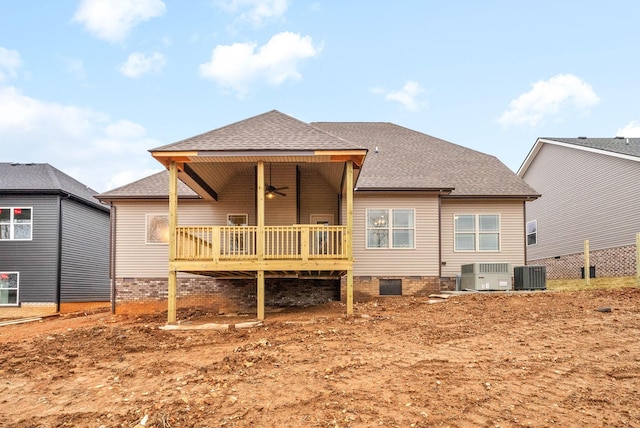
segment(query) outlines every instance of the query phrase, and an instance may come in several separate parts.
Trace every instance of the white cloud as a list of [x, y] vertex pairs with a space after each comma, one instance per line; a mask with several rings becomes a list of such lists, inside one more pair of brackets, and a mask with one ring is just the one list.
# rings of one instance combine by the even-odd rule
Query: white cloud
[[547, 80], [536, 82], [530, 91], [523, 94], [511, 101], [508, 108], [497, 121], [506, 126], [512, 124], [527, 124], [534, 127], [547, 117], [557, 114], [561, 110], [572, 107], [579, 111], [588, 112], [589, 108], [598, 104], [600, 100], [591, 86], [580, 78], [570, 74], [559, 74]]
[[149, 56], [138, 52], [134, 52], [129, 55], [126, 62], [122, 64], [119, 70], [124, 76], [135, 78], [150, 72], [158, 72], [165, 66], [165, 57], [161, 54], [156, 52]]
[[310, 36], [302, 36], [289, 32], [283, 32], [273, 36], [265, 45], [259, 47], [254, 43], [235, 43], [231, 45], [219, 45], [214, 48], [210, 61], [200, 65], [199, 70], [202, 77], [213, 80], [221, 86], [234, 89], [240, 97], [248, 92], [250, 84], [255, 81], [263, 79], [273, 85], [278, 85], [288, 79], [300, 79], [301, 75], [298, 70], [299, 62], [304, 59], [317, 56], [323, 47], [315, 47]]
[[17, 71], [22, 65], [22, 61], [19, 53], [15, 50], [10, 50], [0, 46], [0, 82], [7, 78], [11, 78], [16, 77]]
[[231, 13], [238, 14], [238, 22], [248, 22], [258, 27], [263, 25], [265, 21], [278, 19], [283, 17], [288, 7], [288, 0], [232, 0], [220, 3], [222, 7]]
[[372, 89], [371, 92], [375, 94], [380, 94], [385, 96], [385, 100], [398, 102], [406, 109], [413, 112], [417, 111], [427, 103], [419, 100], [418, 97], [421, 93], [425, 92], [419, 83], [414, 81], [407, 81], [401, 89], [396, 91], [388, 91], [382, 88], [378, 87]]
[[73, 20], [82, 23], [88, 31], [97, 37], [112, 42], [120, 42], [125, 40], [132, 28], [142, 22], [161, 15], [165, 12], [166, 8], [163, 0], [83, 0], [75, 14]]
[[3, 143], [3, 160], [11, 162], [27, 162], [48, 163], [68, 173], [78, 180], [98, 191], [108, 190], [116, 178], [125, 171], [134, 170], [143, 172], [156, 166], [156, 161], [148, 154], [148, 149], [159, 146], [158, 141], [148, 137], [145, 129], [141, 125], [125, 120], [113, 120], [108, 115], [83, 108], [38, 100], [25, 95], [13, 87], [0, 87], [0, 139]]
[[636, 121], [632, 121], [624, 127], [618, 129], [615, 135], [624, 137], [633, 138], [640, 138], [640, 122]]

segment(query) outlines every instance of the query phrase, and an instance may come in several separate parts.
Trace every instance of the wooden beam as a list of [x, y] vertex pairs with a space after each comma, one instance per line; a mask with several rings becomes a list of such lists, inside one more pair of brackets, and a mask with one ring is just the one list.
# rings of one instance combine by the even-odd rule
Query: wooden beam
[[346, 234], [347, 256], [350, 266], [347, 272], [347, 284], [346, 297], [347, 313], [348, 317], [353, 315], [353, 189], [354, 185], [353, 180], [353, 161], [347, 161], [346, 180], [346, 202], [347, 230]]
[[257, 167], [257, 225], [256, 248], [256, 253], [258, 260], [262, 260], [264, 256], [264, 230], [265, 222], [264, 224], [265, 204], [265, 185], [264, 166], [264, 162], [259, 161]]
[[265, 278], [264, 271], [257, 271], [257, 320], [264, 320], [265, 302]]
[[201, 261], [179, 260], [169, 262], [169, 269], [182, 272], [256, 272], [260, 270], [278, 272], [287, 272], [285, 271], [297, 272], [310, 271], [308, 272], [329, 271], [344, 272], [352, 268], [353, 263], [348, 260], [325, 260], [321, 259], [304, 261], [300, 260], [264, 260], [248, 259], [232, 261], [220, 260]]
[[[169, 253], [169, 265], [171, 266], [176, 256], [176, 230], [178, 222], [177, 204], [178, 202], [177, 179], [177, 165], [175, 161], [171, 161], [169, 165]], [[167, 322], [171, 324], [176, 322], [176, 311], [177, 270], [170, 267], [168, 277], [168, 318]]]

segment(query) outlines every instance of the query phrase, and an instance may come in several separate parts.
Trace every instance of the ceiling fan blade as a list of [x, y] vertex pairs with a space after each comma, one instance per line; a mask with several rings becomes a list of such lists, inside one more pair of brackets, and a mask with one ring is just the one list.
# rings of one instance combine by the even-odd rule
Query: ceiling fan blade
[[273, 193], [283, 196], [285, 196], [287, 195], [277, 190], [274, 190]]
[[277, 190], [276, 191], [288, 189], [288, 186], [283, 186], [285, 187], [281, 187], [275, 188], [275, 186], [273, 190]]

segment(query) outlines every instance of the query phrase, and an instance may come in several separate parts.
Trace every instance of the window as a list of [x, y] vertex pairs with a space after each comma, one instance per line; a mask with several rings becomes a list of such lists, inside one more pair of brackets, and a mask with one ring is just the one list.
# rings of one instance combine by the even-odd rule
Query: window
[[454, 245], [455, 251], [500, 251], [500, 219], [498, 214], [484, 215], [467, 214], [463, 215], [454, 215]]
[[415, 224], [415, 213], [413, 209], [369, 209], [367, 212], [367, 248], [414, 248]]
[[19, 272], [0, 272], [0, 306], [5, 305], [18, 305], [19, 276]]
[[2, 207], [0, 210], [0, 240], [32, 240], [32, 208], [18, 207]]
[[[250, 231], [246, 230], [234, 230], [225, 235], [224, 240], [227, 250], [230, 255], [246, 255], [248, 250], [247, 245], [246, 244], [251, 242]], [[227, 225], [234, 227], [242, 227], [248, 225], [248, 214], [227, 214]]]
[[535, 245], [537, 242], [537, 220], [534, 220], [526, 223], [526, 233], [527, 245]]
[[228, 214], [227, 217], [227, 225], [230, 226], [247, 226], [248, 224], [248, 215], [246, 214]]
[[167, 244], [169, 241], [169, 219], [167, 214], [146, 214], [146, 244]]

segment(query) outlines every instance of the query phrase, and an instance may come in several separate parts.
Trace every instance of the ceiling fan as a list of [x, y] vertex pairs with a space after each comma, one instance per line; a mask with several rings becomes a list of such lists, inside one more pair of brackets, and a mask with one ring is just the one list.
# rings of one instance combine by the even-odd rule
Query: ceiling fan
[[281, 192], [281, 190], [289, 189], [288, 188], [288, 186], [280, 187], [276, 187], [271, 184], [272, 183], [271, 164], [269, 164], [269, 184], [266, 185], [265, 195], [267, 199], [271, 199], [275, 198], [276, 195], [286, 196], [286, 194]]

